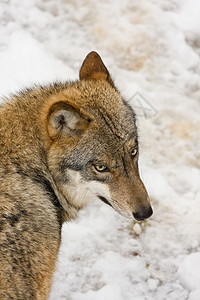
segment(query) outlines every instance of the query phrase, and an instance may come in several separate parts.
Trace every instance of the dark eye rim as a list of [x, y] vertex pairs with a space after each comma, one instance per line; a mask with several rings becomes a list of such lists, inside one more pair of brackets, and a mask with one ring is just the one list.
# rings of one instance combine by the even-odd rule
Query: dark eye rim
[[[130, 154], [132, 158], [135, 158], [138, 153], [138, 149], [135, 147], [131, 149]], [[135, 153], [134, 154], [134, 152], [135, 152]]]
[[[109, 172], [109, 170], [107, 166], [103, 164], [93, 164], [94, 169], [99, 173]], [[105, 169], [100, 170], [99, 171], [98, 167], [102, 167]]]

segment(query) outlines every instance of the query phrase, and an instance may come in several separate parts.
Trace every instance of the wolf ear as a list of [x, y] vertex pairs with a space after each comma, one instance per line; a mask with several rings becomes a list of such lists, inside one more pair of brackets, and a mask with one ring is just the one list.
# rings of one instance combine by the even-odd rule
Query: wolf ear
[[80, 80], [104, 80], [108, 81], [114, 88], [114, 84], [112, 79], [110, 75], [101, 58], [97, 52], [93, 51], [86, 56], [85, 60], [84, 60], [79, 73]]
[[53, 138], [59, 134], [63, 134], [69, 137], [80, 137], [84, 132], [88, 126], [89, 124], [89, 120], [88, 120], [80, 115], [80, 114], [76, 109], [69, 105], [64, 102], [58, 102], [54, 104], [53, 104], [51, 108], [50, 109], [48, 119], [48, 131], [51, 138]]

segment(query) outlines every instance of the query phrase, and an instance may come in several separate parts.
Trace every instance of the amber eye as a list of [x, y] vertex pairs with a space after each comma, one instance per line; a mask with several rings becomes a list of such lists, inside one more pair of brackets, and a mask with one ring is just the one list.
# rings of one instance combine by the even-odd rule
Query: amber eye
[[94, 168], [97, 170], [95, 171], [102, 172], [108, 171], [108, 168], [104, 165], [94, 165]]
[[135, 157], [137, 153], [137, 149], [135, 148], [133, 148], [130, 153], [131, 153], [131, 156], [134, 157]]

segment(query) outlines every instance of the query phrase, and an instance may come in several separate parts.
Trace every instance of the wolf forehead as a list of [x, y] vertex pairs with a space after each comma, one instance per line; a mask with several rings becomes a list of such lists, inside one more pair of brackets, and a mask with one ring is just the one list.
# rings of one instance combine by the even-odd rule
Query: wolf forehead
[[[105, 81], [85, 81], [84, 80], [70, 83], [68, 87], [59, 92], [56, 96], [51, 97], [50, 102], [46, 105], [50, 106], [53, 103], [58, 101], [58, 100], [74, 107], [84, 116], [100, 126], [97, 128], [109, 128], [112, 133], [120, 138], [120, 139], [125, 141], [131, 137], [137, 139], [137, 135], [136, 120], [135, 114], [133, 110], [130, 106], [121, 96], [117, 89], [112, 87], [110, 84]], [[107, 132], [105, 129], [105, 133]]]
[[129, 148], [137, 146], [137, 131], [135, 115], [134, 111], [132, 109], [120, 95], [118, 91], [105, 82], [91, 81], [85, 82], [79, 82], [71, 83], [69, 87], [61, 92], [56, 98], [78, 109], [86, 118], [91, 119], [91, 124], [87, 129], [87, 133], [82, 136], [74, 149], [68, 153], [67, 148], [64, 156], [60, 157], [60, 168], [63, 170], [69, 168], [77, 170], [81, 170], [85, 164], [89, 162], [91, 159], [97, 163], [110, 163], [113, 159], [113, 165], [116, 165], [117, 161], [121, 161], [121, 156], [124, 152], [124, 146], [128, 144]]

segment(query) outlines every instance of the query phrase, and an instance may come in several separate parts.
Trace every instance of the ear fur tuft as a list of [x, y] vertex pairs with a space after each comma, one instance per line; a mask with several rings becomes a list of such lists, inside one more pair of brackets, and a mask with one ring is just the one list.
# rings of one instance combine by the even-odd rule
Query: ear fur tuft
[[89, 122], [89, 121], [82, 117], [78, 111], [76, 109], [69, 105], [64, 102], [58, 102], [54, 104], [53, 104], [51, 108], [50, 108], [48, 120], [48, 129], [50, 137], [52, 138], [58, 135], [59, 134], [64, 134], [65, 136], [72, 137], [76, 137], [74, 136], [80, 137], [88, 126]]

